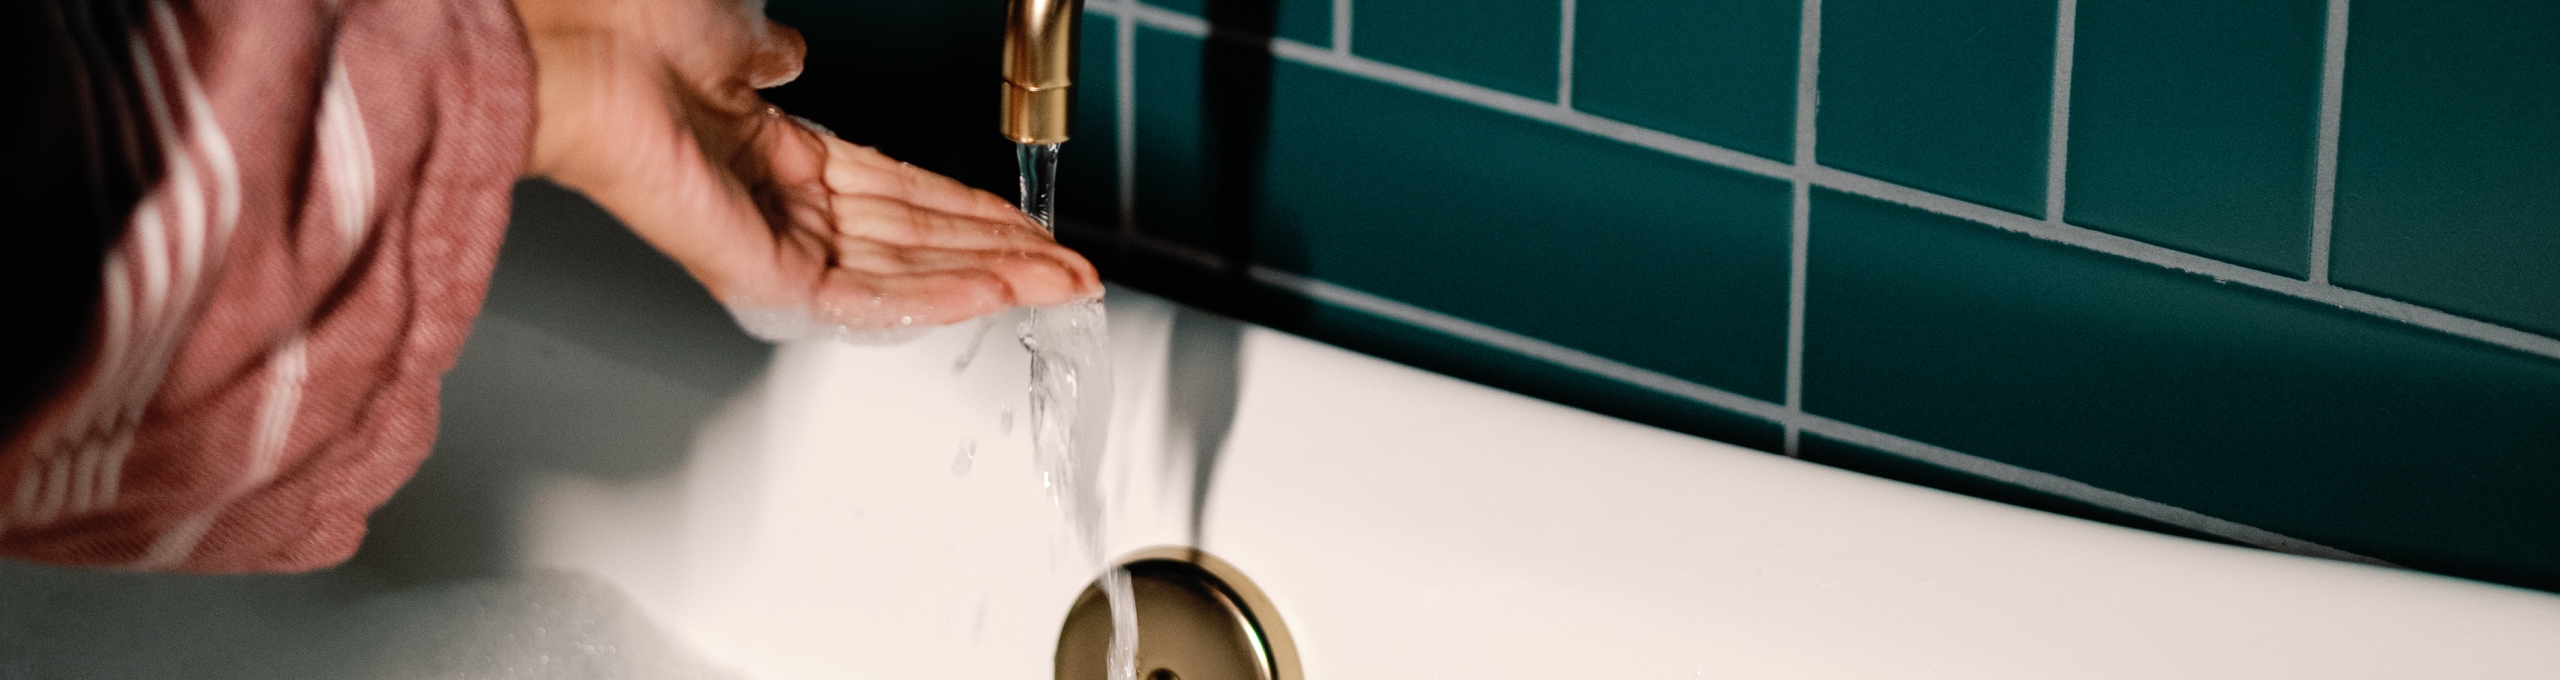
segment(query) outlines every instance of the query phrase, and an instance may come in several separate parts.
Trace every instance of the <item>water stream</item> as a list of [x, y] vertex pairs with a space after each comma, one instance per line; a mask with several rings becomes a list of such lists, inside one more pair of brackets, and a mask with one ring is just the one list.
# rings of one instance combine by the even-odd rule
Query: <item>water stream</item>
[[[1030, 416], [1036, 461], [1052, 499], [1068, 520], [1071, 538], [1081, 550], [1090, 569], [1103, 571], [1102, 586], [1113, 616], [1113, 635], [1106, 664], [1108, 680], [1135, 680], [1136, 619], [1129, 575], [1123, 569], [1109, 568], [1102, 541], [1103, 507], [1097, 485], [1101, 459], [1107, 439], [1112, 388], [1110, 371], [1107, 320], [1101, 300], [1088, 299], [1048, 308], [1035, 308], [1018, 330], [1021, 343], [1031, 353]], [[1057, 144], [1018, 145], [1023, 211], [1053, 232]]]

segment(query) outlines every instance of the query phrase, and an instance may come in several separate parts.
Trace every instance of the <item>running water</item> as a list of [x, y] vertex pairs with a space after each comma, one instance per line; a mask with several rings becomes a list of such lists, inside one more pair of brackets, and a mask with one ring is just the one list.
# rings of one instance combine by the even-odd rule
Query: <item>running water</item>
[[[1108, 567], [1101, 537], [1103, 507], [1096, 484], [1107, 435], [1111, 394], [1106, 315], [1100, 300], [1082, 300], [1055, 307], [1034, 309], [1019, 330], [1020, 341], [1031, 354], [1030, 415], [1035, 453], [1045, 486], [1070, 523], [1071, 538], [1081, 548], [1089, 568], [1104, 571], [1101, 583], [1113, 616], [1113, 635], [1106, 664], [1108, 680], [1136, 680], [1135, 652], [1137, 636], [1133, 594], [1127, 571]], [[1023, 211], [1054, 233], [1054, 197], [1058, 144], [1024, 144], [1018, 146]]]

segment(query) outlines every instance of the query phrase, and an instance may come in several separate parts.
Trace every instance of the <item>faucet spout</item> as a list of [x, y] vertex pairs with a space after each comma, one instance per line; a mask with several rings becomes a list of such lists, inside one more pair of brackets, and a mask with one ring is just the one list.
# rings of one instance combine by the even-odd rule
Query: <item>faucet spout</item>
[[1077, 53], [1078, 25], [1083, 0], [1011, 0], [1006, 26], [1003, 53], [1005, 83], [1002, 104], [1002, 133], [1008, 138], [1020, 144], [1057, 144], [1067, 140]]

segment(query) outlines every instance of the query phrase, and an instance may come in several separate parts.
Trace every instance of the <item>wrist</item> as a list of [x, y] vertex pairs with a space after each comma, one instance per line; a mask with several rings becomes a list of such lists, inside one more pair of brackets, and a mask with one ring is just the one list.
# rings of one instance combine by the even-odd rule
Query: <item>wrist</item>
[[518, 16], [522, 22], [534, 75], [534, 124], [532, 142], [521, 174], [563, 181], [575, 148], [585, 146], [592, 119], [575, 84], [592, 80], [600, 49], [610, 46], [600, 28], [579, 20], [576, 12], [567, 11], [564, 0], [512, 0]]

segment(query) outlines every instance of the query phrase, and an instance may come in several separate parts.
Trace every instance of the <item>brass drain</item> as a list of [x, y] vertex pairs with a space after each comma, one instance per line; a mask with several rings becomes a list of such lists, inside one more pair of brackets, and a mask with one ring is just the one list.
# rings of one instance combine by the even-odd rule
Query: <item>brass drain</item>
[[[1176, 547], [1158, 547], [1135, 552], [1119, 563], [1130, 573], [1138, 623], [1137, 676], [1144, 680], [1301, 680], [1293, 642], [1269, 600], [1233, 566], [1200, 550]], [[1054, 664], [1056, 680], [1102, 680], [1113, 621], [1098, 583], [1085, 589], [1069, 612], [1059, 638]]]

